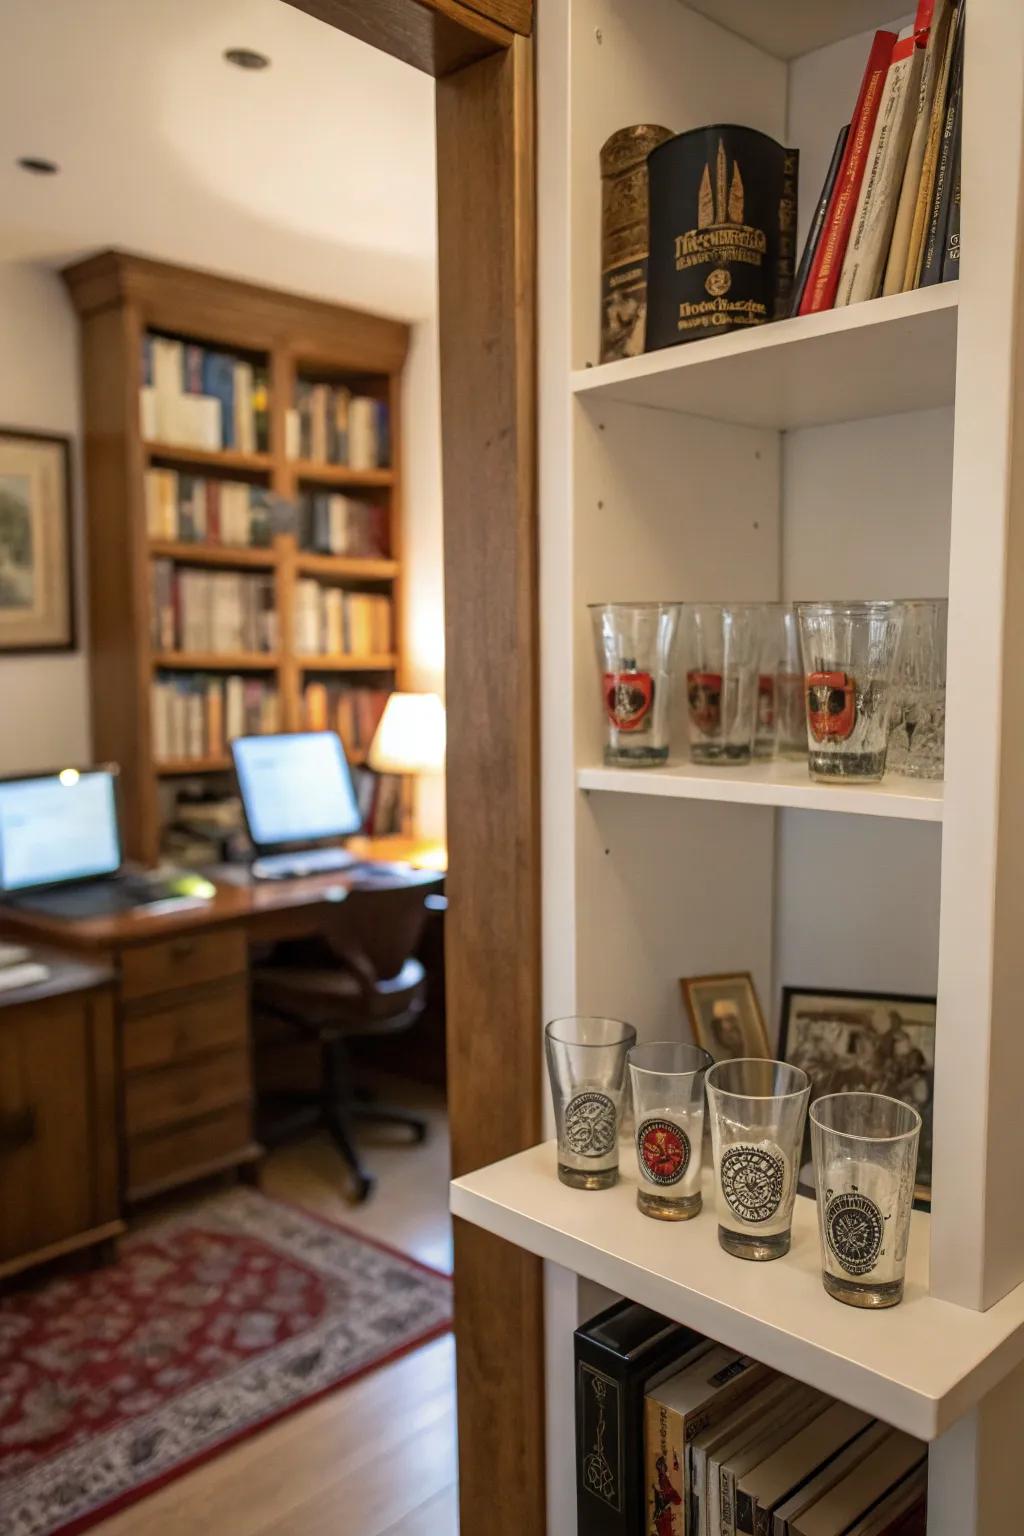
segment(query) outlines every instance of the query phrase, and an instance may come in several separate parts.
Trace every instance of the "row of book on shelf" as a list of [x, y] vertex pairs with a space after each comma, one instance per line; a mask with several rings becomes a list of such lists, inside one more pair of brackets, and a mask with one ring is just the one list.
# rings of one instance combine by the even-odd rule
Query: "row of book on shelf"
[[389, 511], [385, 505], [334, 492], [307, 492], [294, 503], [245, 482], [187, 473], [169, 468], [155, 467], [145, 471], [145, 501], [147, 532], [150, 538], [220, 547], [268, 547], [276, 533], [291, 533], [302, 550], [362, 558], [385, 558], [389, 551]]
[[171, 559], [159, 558], [150, 563], [151, 644], [156, 652], [181, 652], [223, 655], [273, 654], [278, 648], [278, 628], [273, 575], [200, 570], [179, 566]]
[[925, 1536], [927, 1521], [927, 1447], [923, 1442], [630, 1301], [622, 1301], [577, 1330], [575, 1337], [578, 1536], [893, 1536]]
[[303, 693], [303, 710], [305, 729], [314, 731], [335, 730], [340, 737], [350, 760], [366, 757], [391, 690], [353, 685], [340, 680], [328, 682], [308, 681]]
[[224, 758], [231, 740], [242, 735], [275, 733], [281, 729], [280, 698], [276, 683], [234, 675], [224, 677], [198, 674], [184, 676], [159, 674], [151, 684], [151, 726], [153, 751], [156, 762]]
[[[213, 452], [267, 453], [270, 446], [268, 373], [265, 366], [238, 354], [149, 332], [143, 336], [139, 404], [141, 433], [149, 441]], [[285, 411], [285, 452], [288, 459], [346, 466], [361, 471], [387, 468], [391, 453], [388, 401], [356, 393], [343, 384], [314, 383], [301, 379], [296, 382], [294, 404]]]
[[381, 656], [391, 654], [393, 640], [392, 605], [390, 598], [377, 594], [347, 591], [337, 587], [323, 585], [309, 577], [296, 583], [294, 623], [294, 641], [296, 652], [306, 656]]
[[966, 0], [918, 0], [915, 22], [898, 34], [883, 29], [875, 33], [851, 122], [841, 129], [813, 216], [794, 283], [791, 313], [806, 314], [931, 285], [958, 277], [960, 253], [961, 144]]

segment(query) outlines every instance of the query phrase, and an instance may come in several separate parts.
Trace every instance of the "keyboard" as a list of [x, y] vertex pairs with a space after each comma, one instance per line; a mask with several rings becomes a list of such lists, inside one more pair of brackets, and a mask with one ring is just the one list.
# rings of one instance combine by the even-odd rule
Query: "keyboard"
[[321, 848], [261, 856], [254, 860], [251, 866], [252, 877], [257, 880], [274, 880], [296, 878], [353, 869], [361, 862], [351, 853], [341, 848]]
[[158, 885], [152, 885], [136, 877], [124, 876], [116, 878], [99, 880], [72, 886], [11, 896], [7, 900], [11, 906], [57, 918], [69, 920], [118, 915], [139, 907], [167, 901], [169, 893]]

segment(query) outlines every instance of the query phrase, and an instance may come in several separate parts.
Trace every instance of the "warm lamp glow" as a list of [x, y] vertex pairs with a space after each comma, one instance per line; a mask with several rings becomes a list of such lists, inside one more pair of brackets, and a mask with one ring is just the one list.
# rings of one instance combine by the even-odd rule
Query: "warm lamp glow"
[[379, 773], [404, 774], [440, 773], [445, 768], [446, 724], [444, 707], [437, 693], [417, 694], [394, 692], [389, 697], [369, 751], [368, 765]]

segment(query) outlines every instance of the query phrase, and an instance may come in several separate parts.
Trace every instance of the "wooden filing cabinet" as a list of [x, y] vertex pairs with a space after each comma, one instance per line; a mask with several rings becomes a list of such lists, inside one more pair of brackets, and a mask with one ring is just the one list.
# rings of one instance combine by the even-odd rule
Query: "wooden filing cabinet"
[[118, 1130], [114, 977], [108, 968], [46, 955], [51, 968], [48, 979], [0, 1001], [0, 1277], [87, 1246], [108, 1243], [123, 1231], [118, 1202]]
[[218, 1171], [251, 1162], [260, 1153], [252, 1138], [252, 1080], [248, 1014], [247, 945], [242, 926], [224, 926], [124, 948], [120, 955], [122, 1016], [121, 1053], [125, 1162], [125, 1199], [132, 1203]]

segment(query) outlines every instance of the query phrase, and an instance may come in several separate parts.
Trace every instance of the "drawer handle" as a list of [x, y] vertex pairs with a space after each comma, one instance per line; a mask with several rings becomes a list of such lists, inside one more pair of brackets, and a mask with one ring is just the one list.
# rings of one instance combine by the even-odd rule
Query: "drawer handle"
[[24, 1109], [0, 1114], [0, 1152], [11, 1152], [31, 1143], [36, 1139], [38, 1128], [36, 1111], [32, 1106]]

